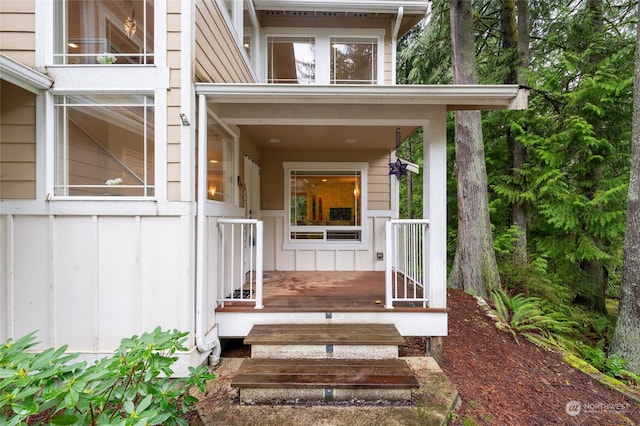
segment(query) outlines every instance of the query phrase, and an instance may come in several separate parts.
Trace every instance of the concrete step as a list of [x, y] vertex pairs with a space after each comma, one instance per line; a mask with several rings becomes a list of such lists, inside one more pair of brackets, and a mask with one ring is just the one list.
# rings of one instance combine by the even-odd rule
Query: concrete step
[[373, 360], [351, 359], [245, 359], [231, 382], [231, 387], [240, 389], [240, 401], [247, 403], [258, 403], [294, 400], [342, 400], [359, 399], [372, 401], [381, 400], [411, 400], [412, 390], [420, 387], [415, 375], [404, 359], [381, 359]]
[[398, 357], [398, 346], [404, 344], [404, 339], [399, 333], [393, 324], [271, 324], [267, 325], [255, 325], [243, 341], [251, 346], [252, 358], [269, 358], [273, 359], [294, 358], [309, 358], [318, 359], [325, 358], [348, 359], [390, 359]]

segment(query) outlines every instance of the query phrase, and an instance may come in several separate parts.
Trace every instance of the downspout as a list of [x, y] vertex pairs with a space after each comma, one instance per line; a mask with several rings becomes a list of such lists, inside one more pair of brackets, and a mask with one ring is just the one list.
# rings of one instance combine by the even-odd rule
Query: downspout
[[260, 29], [260, 23], [258, 18], [253, 0], [248, 0], [248, 11], [249, 17], [252, 25], [253, 31], [252, 38], [251, 57], [252, 65], [255, 71], [257, 76], [258, 82], [263, 82], [261, 73], [256, 72], [260, 69], [261, 58], [260, 54], [261, 50]]
[[197, 157], [198, 173], [196, 220], [196, 295], [195, 336], [196, 346], [199, 352], [203, 353], [210, 352], [209, 359], [209, 364], [214, 365], [219, 362], [221, 350], [220, 343], [217, 333], [217, 328], [206, 334], [207, 306], [204, 289], [205, 283], [206, 257], [205, 242], [206, 238], [205, 225], [205, 205], [207, 197], [206, 190], [207, 169], [206, 164], [207, 105], [205, 95], [198, 95], [198, 153]]
[[404, 10], [402, 6], [398, 7], [398, 11], [392, 32], [391, 49], [392, 59], [391, 80], [391, 84], [396, 85], [396, 72], [397, 64], [396, 66], [397, 52], [397, 41], [399, 32], [403, 17]]

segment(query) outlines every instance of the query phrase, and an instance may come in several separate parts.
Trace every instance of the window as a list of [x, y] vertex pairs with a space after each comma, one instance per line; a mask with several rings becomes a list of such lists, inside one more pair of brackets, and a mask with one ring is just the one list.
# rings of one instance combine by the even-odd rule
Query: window
[[366, 181], [366, 164], [354, 163], [313, 163], [297, 164], [285, 163], [288, 177], [289, 223], [288, 241], [304, 242], [308, 240], [338, 242], [361, 242], [363, 229], [362, 223], [365, 199], [362, 189]]
[[55, 6], [56, 20], [56, 39], [54, 56], [56, 64], [152, 64], [154, 60], [154, 30], [153, 19], [154, 15], [153, 0], [56, 0]]
[[348, 35], [336, 35], [334, 29], [313, 28], [314, 34], [301, 35], [296, 29], [286, 28], [268, 28], [266, 38], [266, 83], [285, 84], [377, 84], [383, 81], [383, 45], [384, 31], [369, 29], [342, 29], [337, 31]]
[[331, 38], [331, 84], [374, 84], [377, 80], [377, 40], [374, 38]]
[[315, 39], [311, 37], [268, 37], [268, 73], [267, 78], [269, 83], [287, 83], [310, 84], [315, 83], [316, 60], [315, 57]]
[[[209, 200], [229, 203], [234, 203], [234, 146], [232, 140], [219, 131], [216, 126], [212, 124], [208, 124], [207, 141], [207, 197]], [[214, 122], [210, 118], [207, 123]]]
[[55, 96], [55, 105], [57, 132], [54, 194], [58, 196], [140, 196], [149, 197], [154, 195], [154, 103], [152, 97], [143, 95], [72, 95], [74, 96]]

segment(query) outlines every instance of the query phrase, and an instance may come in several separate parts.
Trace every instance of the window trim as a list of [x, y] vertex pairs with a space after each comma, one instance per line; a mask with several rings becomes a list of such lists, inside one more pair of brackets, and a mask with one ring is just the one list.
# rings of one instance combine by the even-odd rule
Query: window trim
[[[55, 65], [54, 61], [56, 26], [55, 16], [56, 6], [54, 1], [36, 1], [35, 4], [36, 31], [35, 39], [36, 47], [36, 68], [42, 68], [54, 66], [72, 68], [76, 67], [101, 66], [101, 65], [84, 65], [63, 64]], [[154, 40], [153, 53], [154, 63], [143, 65], [127, 65], [128, 70], [134, 67], [144, 67], [149, 68], [166, 66], [167, 1], [154, 1], [154, 14], [152, 18], [154, 27]], [[111, 69], [111, 67], [102, 67], [104, 68]]]
[[[49, 168], [47, 190], [48, 193], [47, 200], [125, 200], [130, 201], [134, 200], [155, 201], [159, 198], [158, 189], [160, 186], [158, 173], [160, 168], [158, 162], [158, 156], [159, 142], [157, 138], [157, 132], [154, 132], [153, 148], [154, 154], [153, 162], [154, 184], [150, 185], [144, 184], [144, 188], [152, 188], [153, 195], [138, 195], [134, 196], [122, 195], [108, 196], [86, 195], [82, 196], [72, 195], [56, 195], [56, 188], [64, 185], [57, 184], [58, 166], [58, 147], [60, 142], [58, 139], [60, 133], [56, 98], [60, 97], [64, 98], [75, 95], [105, 95], [107, 96], [118, 93], [110, 92], [104, 92], [86, 91], [88, 92], [66, 93], [52, 93], [49, 98], [51, 115], [49, 133], [54, 143], [48, 144], [48, 159], [47, 164]], [[153, 101], [154, 116], [153, 127], [157, 130], [159, 119], [158, 114], [155, 113], [158, 108], [156, 93], [145, 91], [140, 92], [130, 93], [132, 95], [150, 97]], [[68, 139], [65, 143], [65, 151], [68, 150]], [[143, 131], [146, 139], [146, 127]], [[166, 181], [164, 174], [161, 178]], [[68, 135], [65, 129], [64, 134]], [[64, 191], [68, 191], [68, 186]], [[80, 106], [84, 104], [77, 104]]]
[[268, 52], [268, 37], [310, 37], [315, 38], [316, 44], [316, 78], [315, 85], [332, 85], [330, 81], [331, 47], [330, 42], [330, 38], [373, 38], [377, 39], [377, 81], [371, 85], [380, 85], [384, 84], [384, 76], [385, 38], [386, 32], [384, 29], [358, 28], [316, 28], [290, 27], [270, 27], [264, 29], [261, 36], [260, 45], [260, 51], [266, 53], [261, 56], [260, 71], [261, 81], [267, 82], [269, 61]]
[[[283, 162], [284, 176], [284, 197], [285, 207], [284, 211], [285, 221], [283, 228], [284, 232], [283, 249], [298, 249], [313, 248], [327, 250], [357, 250], [368, 249], [368, 225], [367, 221], [368, 215], [368, 172], [369, 164], [365, 162]], [[350, 227], [346, 229], [336, 229], [346, 231], [360, 229], [360, 240], [329, 240], [321, 239], [295, 240], [291, 239], [291, 202], [291, 171], [356, 171], [360, 172], [361, 185], [360, 202], [360, 225]], [[328, 226], [307, 226], [305, 230], [309, 232], [324, 231], [336, 228]]]

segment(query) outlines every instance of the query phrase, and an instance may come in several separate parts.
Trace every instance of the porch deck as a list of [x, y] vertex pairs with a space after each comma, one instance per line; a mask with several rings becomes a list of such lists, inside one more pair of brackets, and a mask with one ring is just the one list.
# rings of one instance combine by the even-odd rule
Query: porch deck
[[[264, 275], [263, 298], [264, 308], [259, 311], [265, 312], [384, 312], [385, 284], [385, 272], [378, 271], [266, 271]], [[225, 301], [224, 307], [217, 307], [216, 312], [228, 312], [255, 311], [253, 302]], [[394, 311], [417, 311], [446, 312], [446, 309], [423, 308], [420, 303], [406, 302], [402, 303], [394, 302]], [[418, 296], [422, 296], [422, 290], [417, 288]], [[412, 286], [408, 291], [413, 292]]]
[[394, 324], [402, 336], [445, 336], [447, 332], [447, 309], [442, 307], [435, 308], [423, 308], [421, 303], [408, 302], [394, 303], [393, 309], [384, 308], [385, 286], [385, 273], [381, 271], [317, 271], [295, 272], [268, 271], [264, 273], [263, 296], [263, 309], [256, 309], [253, 301], [242, 302], [225, 300], [224, 306], [220, 306], [215, 309], [215, 314], [219, 338], [245, 337], [255, 324], [357, 324]]

